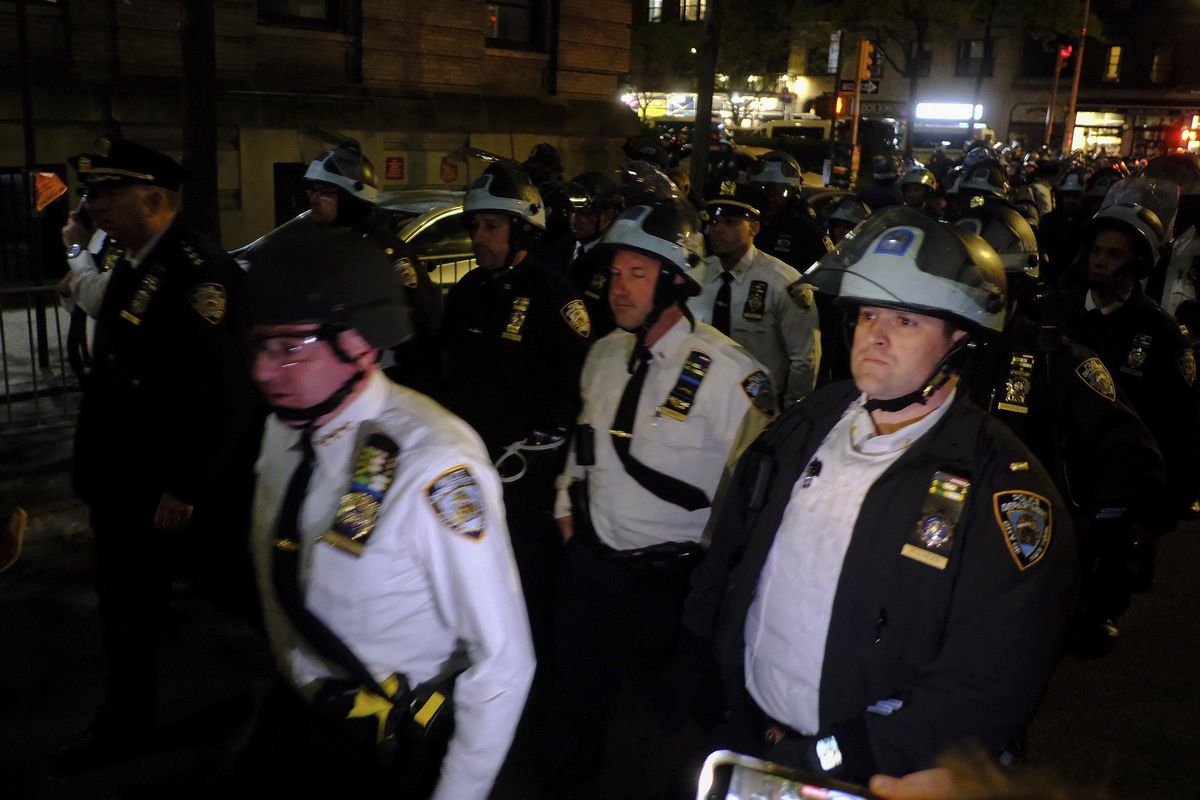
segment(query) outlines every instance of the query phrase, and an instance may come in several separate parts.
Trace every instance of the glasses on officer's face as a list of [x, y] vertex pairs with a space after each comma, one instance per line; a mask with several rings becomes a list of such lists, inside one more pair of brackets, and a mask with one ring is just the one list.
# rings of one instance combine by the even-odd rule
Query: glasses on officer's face
[[337, 196], [337, 188], [332, 186], [317, 184], [311, 184], [306, 187], [306, 192], [310, 198], [329, 199], [335, 199]]
[[314, 335], [306, 336], [278, 335], [252, 338], [249, 342], [250, 353], [253, 360], [262, 357], [282, 368], [290, 368], [314, 359], [315, 343], [321, 342], [321, 337]]

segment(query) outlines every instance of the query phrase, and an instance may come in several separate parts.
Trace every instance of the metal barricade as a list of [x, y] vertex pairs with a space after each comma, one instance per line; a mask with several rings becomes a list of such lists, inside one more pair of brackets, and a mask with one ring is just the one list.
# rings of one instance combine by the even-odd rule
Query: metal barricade
[[0, 288], [0, 378], [0, 436], [74, 424], [78, 402], [78, 382], [69, 365], [66, 346], [69, 315], [59, 304], [54, 284], [12, 288]]

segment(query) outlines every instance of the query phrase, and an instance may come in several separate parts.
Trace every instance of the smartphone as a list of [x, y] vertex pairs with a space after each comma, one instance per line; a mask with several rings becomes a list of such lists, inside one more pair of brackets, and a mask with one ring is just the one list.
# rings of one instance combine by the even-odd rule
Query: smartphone
[[736, 753], [723, 750], [709, 754], [702, 768], [696, 800], [875, 800], [875, 796], [864, 788]]
[[93, 230], [95, 227], [94, 223], [87, 210], [86, 205], [88, 198], [88, 191], [83, 191], [80, 196], [80, 200], [75, 210], [81, 224], [89, 230]]

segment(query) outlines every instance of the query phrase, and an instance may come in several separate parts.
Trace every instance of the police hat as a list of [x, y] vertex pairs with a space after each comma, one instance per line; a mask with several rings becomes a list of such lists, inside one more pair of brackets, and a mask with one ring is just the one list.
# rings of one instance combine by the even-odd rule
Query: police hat
[[544, 166], [558, 172], [562, 170], [561, 160], [556, 148], [550, 144], [543, 142], [534, 146], [525, 162], [521, 166], [527, 169], [536, 166]]
[[754, 221], [758, 221], [761, 217], [761, 204], [760, 195], [746, 186], [738, 184], [732, 193], [724, 193], [706, 203], [706, 210], [710, 219], [714, 219], [718, 217], [739, 217]]
[[178, 191], [181, 183], [191, 177], [176, 161], [164, 154], [141, 145], [122, 139], [111, 140], [103, 139], [101, 151], [96, 153], [82, 153], [67, 159], [75, 169], [81, 182], [90, 187], [99, 186], [118, 186], [134, 184], [143, 184], [159, 186], [172, 191]]

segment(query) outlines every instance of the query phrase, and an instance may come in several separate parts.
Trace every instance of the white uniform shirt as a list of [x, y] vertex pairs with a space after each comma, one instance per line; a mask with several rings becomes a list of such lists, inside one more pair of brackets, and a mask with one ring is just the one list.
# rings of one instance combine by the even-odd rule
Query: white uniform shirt
[[[751, 246], [732, 270], [730, 318], [730, 336], [745, 348], [765, 366], [780, 398], [786, 406], [809, 393], [814, 388], [821, 350], [818, 314], [810, 292], [789, 291], [789, 287], [802, 279], [799, 272], [782, 261]], [[711, 324], [716, 296], [723, 283], [721, 276], [723, 268], [718, 257], [710, 256], [706, 262], [701, 294], [688, 300], [688, 306], [697, 320]]]
[[819, 732], [819, 690], [830, 618], [845, 556], [863, 500], [876, 479], [899, 458], [909, 445], [931, 429], [953, 402], [953, 392], [939, 408], [922, 419], [892, 434], [878, 435], [861, 396], [848, 409], [817, 450], [812, 461], [820, 463], [819, 473], [806, 485], [803, 477], [795, 483], [745, 622], [745, 670], [747, 689], [758, 705], [771, 717], [808, 736]]
[[[79, 254], [67, 260], [71, 275], [69, 283], [70, 296], [62, 301], [64, 306], [70, 312], [78, 305], [88, 316], [93, 318], [98, 314], [111, 272], [100, 272], [96, 264], [93, 249], [98, 252], [103, 245], [106, 237], [105, 232], [98, 229], [94, 233], [86, 249], [81, 250]], [[89, 341], [92, 336], [89, 325]]]
[[[770, 399], [753, 400], [751, 394], [772, 392], [761, 365], [740, 346], [711, 327], [698, 322], [693, 332], [687, 320], [682, 318], [650, 348], [653, 356], [640, 394], [633, 428], [630, 454], [646, 466], [697, 487], [712, 501], [724, 471], [769, 422]], [[555, 517], [571, 515], [566, 488], [572, 480], [587, 475], [592, 523], [600, 540], [613, 549], [630, 550], [667, 542], [700, 541], [712, 508], [690, 511], [655, 496], [630, 476], [619, 459], [610, 434], [624, 389], [631, 376], [626, 367], [635, 341], [635, 335], [618, 329], [597, 342], [589, 351], [581, 377], [583, 405], [578, 421], [594, 427], [595, 466], [577, 467], [572, 449], [565, 474], [560, 478]], [[712, 358], [687, 414], [681, 421], [659, 411], [681, 380], [685, 362], [694, 350]]]
[[[376, 371], [361, 394], [313, 435], [316, 464], [298, 522], [302, 555], [301, 580], [308, 608], [342, 639], [379, 680], [401, 672], [413, 686], [438, 675], [461, 641], [472, 665], [457, 678], [454, 700], [455, 731], [443, 764], [436, 799], [486, 798], [508, 750], [532, 680], [534, 661], [527, 618], [507, 531], [500, 482], [477, 435], [466, 424], [423, 395], [393, 384]], [[291, 476], [300, 459], [299, 431], [269, 418], [258, 463], [252, 546], [268, 632], [280, 671], [300, 690], [314, 690], [314, 682], [343, 672], [316, 655], [293, 627], [275, 594], [270, 575], [278, 514]], [[400, 448], [393, 482], [384, 496], [373, 531], [359, 557], [316, 540], [332, 526], [341, 496], [348, 490], [360, 444], [374, 431], [388, 435]], [[433, 487], [440, 477], [464, 467], [474, 479], [476, 506], [482, 510], [482, 534], [477, 537], [435, 509]], [[445, 509], [451, 496], [441, 496]]]
[[1197, 230], [1194, 225], [1181, 234], [1175, 241], [1171, 249], [1170, 259], [1167, 267], [1161, 305], [1166, 312], [1174, 316], [1181, 302], [1188, 300], [1196, 300], [1197, 287], [1193, 284], [1189, 275], [1194, 261], [1200, 254], [1200, 240], [1197, 236]]

